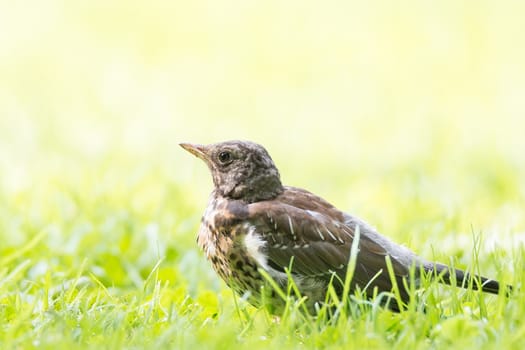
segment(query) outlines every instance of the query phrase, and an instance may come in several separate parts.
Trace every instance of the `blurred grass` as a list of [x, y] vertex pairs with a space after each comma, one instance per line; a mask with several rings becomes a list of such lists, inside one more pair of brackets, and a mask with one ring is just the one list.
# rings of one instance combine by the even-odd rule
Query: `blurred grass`
[[180, 150], [176, 144], [185, 141], [205, 143], [235, 138], [250, 139], [265, 144], [280, 168], [285, 183], [309, 188], [341, 207], [368, 220], [384, 233], [424, 255], [448, 262], [452, 255], [458, 267], [472, 267], [473, 235], [482, 234], [480, 271], [515, 283], [523, 278], [522, 244], [524, 237], [525, 179], [525, 47], [518, 43], [525, 33], [522, 17], [525, 7], [521, 1], [439, 2], [311, 2], [113, 1], [65, 2], [67, 1], [0, 1], [0, 348], [64, 347], [144, 347], [154, 345], [175, 348], [234, 346], [255, 347], [282, 346], [316, 348], [346, 346], [410, 348], [456, 346], [485, 348], [522, 343], [524, 307], [518, 298], [509, 302], [486, 297], [491, 314], [482, 319], [464, 310], [447, 318], [425, 319], [425, 315], [393, 316], [386, 311], [337, 326], [306, 330], [290, 322], [279, 325], [249, 307], [252, 326], [245, 329], [236, 314], [231, 296], [206, 263], [194, 244], [197, 227], [212, 183], [204, 166]]

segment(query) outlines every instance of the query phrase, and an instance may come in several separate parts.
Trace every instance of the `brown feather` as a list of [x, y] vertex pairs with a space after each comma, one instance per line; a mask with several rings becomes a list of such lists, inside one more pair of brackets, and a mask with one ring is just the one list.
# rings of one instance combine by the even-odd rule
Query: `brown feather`
[[[333, 271], [341, 280], [345, 278], [355, 227], [350, 226], [345, 220], [345, 214], [340, 211], [321, 198], [305, 190], [286, 186], [284, 191], [278, 196], [272, 200], [253, 203], [248, 205], [248, 216], [246, 220], [255, 226], [255, 230], [264, 237], [279, 237], [277, 244], [268, 244], [265, 250], [272, 265], [281, 267], [281, 271], [288, 267], [293, 257], [292, 273], [319, 278], [328, 282]], [[367, 225], [361, 222], [359, 250], [352, 288], [359, 284], [362, 289], [378, 272], [378, 277], [372, 282], [367, 294], [371, 294], [374, 287], [378, 287], [380, 291], [391, 291], [392, 283], [388, 274], [385, 258], [388, 254], [387, 249], [369, 237], [373, 230]], [[408, 269], [401, 263], [391, 256], [395, 274], [400, 279], [408, 276]], [[402, 296], [408, 301], [408, 295], [405, 291], [401, 291]], [[267, 238], [268, 242], [272, 242], [272, 238]]]

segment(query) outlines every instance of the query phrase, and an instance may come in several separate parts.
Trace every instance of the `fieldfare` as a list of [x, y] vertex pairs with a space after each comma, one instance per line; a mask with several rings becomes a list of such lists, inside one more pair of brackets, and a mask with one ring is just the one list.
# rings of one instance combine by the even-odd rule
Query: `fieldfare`
[[[324, 303], [330, 282], [338, 294], [343, 293], [352, 244], [357, 230], [359, 234], [352, 278], [346, 290], [352, 293], [357, 287], [369, 298], [382, 292], [391, 292], [394, 285], [398, 286], [398, 299], [405, 305], [410, 299], [409, 286], [410, 280], [417, 282], [421, 270], [437, 278], [440, 282], [464, 287], [470, 284], [475, 289], [497, 294], [500, 288], [497, 281], [478, 276], [472, 276], [463, 271], [425, 260], [407, 248], [397, 244], [380, 234], [372, 227], [362, 220], [338, 209], [322, 198], [304, 189], [282, 185], [279, 172], [265, 148], [258, 144], [246, 141], [229, 141], [207, 145], [180, 143], [183, 148], [204, 161], [211, 171], [214, 187], [201, 222], [197, 240], [214, 269], [227, 284], [239, 294], [245, 296], [254, 306], [261, 306], [261, 300], [278, 310], [283, 304], [282, 298], [272, 288], [268, 288], [268, 275], [285, 291], [290, 276], [303, 296], [307, 296], [306, 305], [310, 311], [315, 311], [318, 305]], [[403, 307], [394, 299], [386, 304], [392, 310], [399, 311]], [[419, 270], [415, 278], [409, 279], [411, 267]], [[270, 291], [261, 296], [261, 290]], [[389, 271], [387, 259], [392, 263]]]

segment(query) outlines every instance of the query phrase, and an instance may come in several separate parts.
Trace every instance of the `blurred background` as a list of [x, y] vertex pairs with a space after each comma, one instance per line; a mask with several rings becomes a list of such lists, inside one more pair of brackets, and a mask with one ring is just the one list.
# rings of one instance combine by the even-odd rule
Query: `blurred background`
[[284, 183], [308, 188], [342, 208], [367, 219], [384, 233], [428, 256], [447, 261], [452, 254], [468, 264], [474, 234], [483, 234], [482, 249], [490, 251], [496, 246], [511, 247], [522, 240], [525, 227], [525, 44], [524, 1], [367, 1], [98, 1], [0, 1], [0, 253], [12, 254], [36, 237], [36, 262], [30, 271], [36, 277], [51, 266], [79, 266], [82, 259], [88, 259], [89, 270], [106, 284], [140, 284], [159, 257], [166, 257], [165, 278], [176, 280], [180, 270], [195, 268], [208, 269], [194, 242], [197, 228], [211, 188], [211, 179], [205, 166], [178, 147], [179, 142], [209, 143], [230, 139], [249, 139], [265, 145], [279, 166]]

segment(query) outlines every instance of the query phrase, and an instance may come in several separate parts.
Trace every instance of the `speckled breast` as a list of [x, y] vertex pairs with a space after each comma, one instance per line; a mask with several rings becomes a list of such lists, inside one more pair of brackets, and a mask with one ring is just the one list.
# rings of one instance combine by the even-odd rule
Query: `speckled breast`
[[[225, 201], [215, 200], [214, 203], [210, 203], [202, 219], [197, 241], [211, 263], [213, 268], [226, 283], [231, 288], [242, 297], [246, 298], [250, 303], [256, 306], [261, 306], [261, 288], [265, 283], [265, 279], [258, 271], [259, 266], [256, 261], [249, 255], [244, 243], [247, 232], [246, 226], [227, 210]], [[277, 295], [268, 288], [269, 292], [268, 297], [273, 298]], [[272, 303], [278, 302], [275, 300], [268, 300]]]

